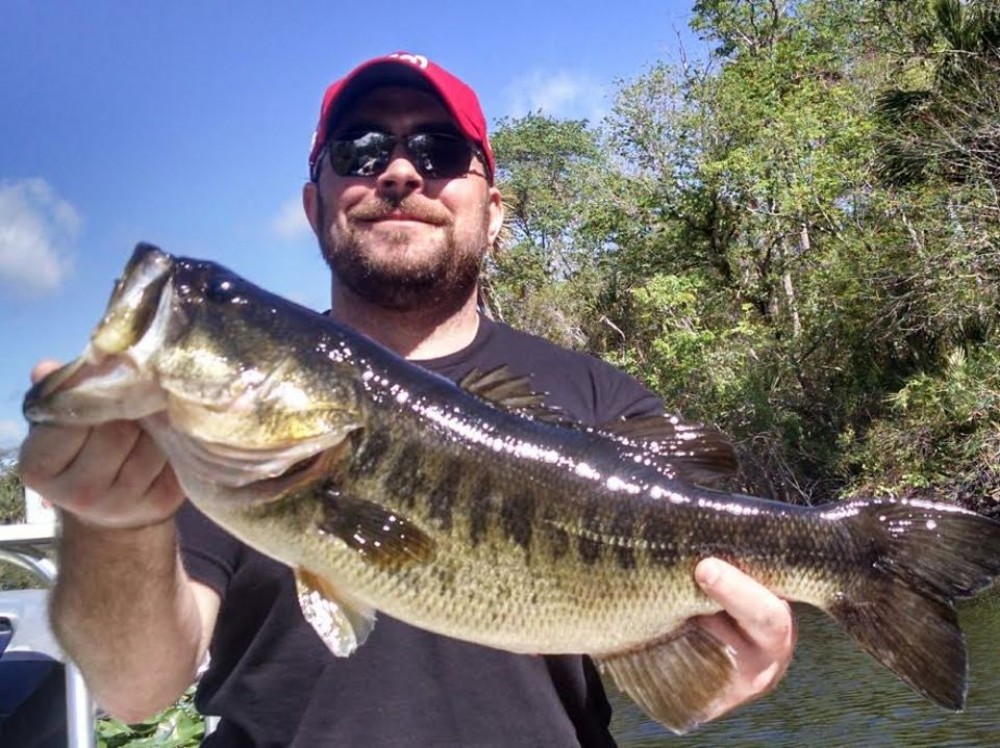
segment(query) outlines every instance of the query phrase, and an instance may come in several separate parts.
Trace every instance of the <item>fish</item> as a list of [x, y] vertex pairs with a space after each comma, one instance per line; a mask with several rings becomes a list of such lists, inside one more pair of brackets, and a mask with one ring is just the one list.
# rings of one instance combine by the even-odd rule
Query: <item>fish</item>
[[294, 570], [304, 615], [333, 653], [345, 655], [362, 645], [378, 611], [435, 633], [519, 654], [585, 654], [652, 718], [681, 734], [706, 721], [735, 676], [735, 654], [694, 619], [720, 610], [696, 585], [692, 570], [704, 557], [719, 557], [749, 573], [781, 597], [818, 607], [835, 619], [862, 648], [926, 698], [950, 710], [965, 708], [969, 665], [954, 603], [989, 588], [1000, 572], [1000, 523], [945, 502], [898, 498], [851, 499], [819, 506], [798, 506], [727, 492], [717, 484], [739, 468], [732, 445], [719, 430], [662, 414], [585, 427], [544, 404], [544, 396], [507, 369], [473, 373], [456, 383], [427, 371], [336, 321], [264, 290], [214, 262], [171, 255], [152, 245], [139, 243], [115, 287], [82, 355], [33, 385], [22, 408], [28, 422], [84, 426], [123, 418], [138, 422], [164, 451], [191, 503], [236, 537]]

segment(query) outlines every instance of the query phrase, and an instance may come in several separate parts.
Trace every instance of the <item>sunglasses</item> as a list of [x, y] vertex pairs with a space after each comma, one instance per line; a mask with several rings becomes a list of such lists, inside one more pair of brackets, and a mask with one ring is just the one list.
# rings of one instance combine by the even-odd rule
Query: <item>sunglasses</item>
[[[470, 174], [487, 175], [469, 170], [471, 158], [474, 154], [485, 164], [485, 157], [479, 147], [462, 137], [446, 133], [421, 132], [403, 136], [397, 136], [378, 131], [369, 131], [347, 138], [330, 138], [324, 145], [331, 167], [337, 175], [347, 177], [365, 177], [376, 176], [384, 172], [388, 166], [397, 144], [402, 144], [409, 158], [419, 173], [425, 178], [448, 179]], [[313, 180], [317, 180], [322, 156], [322, 151], [314, 169]]]

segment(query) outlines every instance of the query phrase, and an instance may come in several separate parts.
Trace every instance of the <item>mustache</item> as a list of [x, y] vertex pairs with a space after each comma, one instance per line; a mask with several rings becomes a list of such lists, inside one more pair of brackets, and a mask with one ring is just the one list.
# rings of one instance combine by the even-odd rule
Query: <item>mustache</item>
[[371, 201], [361, 204], [350, 210], [348, 217], [353, 220], [368, 221], [374, 221], [384, 219], [394, 213], [402, 213], [417, 220], [438, 225], [448, 224], [450, 217], [447, 212], [432, 204], [428, 205], [410, 197], [406, 197], [398, 201], [384, 198], [377, 198]]

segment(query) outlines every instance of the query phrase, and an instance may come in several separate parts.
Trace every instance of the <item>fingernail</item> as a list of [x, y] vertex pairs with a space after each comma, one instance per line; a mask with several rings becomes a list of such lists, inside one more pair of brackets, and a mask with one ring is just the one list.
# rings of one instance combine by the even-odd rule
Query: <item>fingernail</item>
[[712, 559], [707, 559], [700, 562], [696, 569], [696, 579], [701, 586], [705, 587], [709, 587], [715, 584], [722, 574], [722, 566]]

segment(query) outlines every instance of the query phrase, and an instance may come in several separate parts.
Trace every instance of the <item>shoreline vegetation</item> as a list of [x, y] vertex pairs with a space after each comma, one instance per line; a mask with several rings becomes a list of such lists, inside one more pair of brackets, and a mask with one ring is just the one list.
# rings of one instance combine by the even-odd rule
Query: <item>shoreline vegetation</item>
[[490, 263], [488, 297], [493, 314], [511, 324], [607, 359], [633, 373], [685, 417], [715, 423], [738, 444], [743, 469], [736, 490], [795, 503], [817, 504], [845, 497], [890, 495], [952, 501], [984, 514], [1000, 517], [1000, 197], [1000, 7], [996, 2], [844, 0], [754, 3], [743, 0], [694, 1], [692, 22], [711, 52], [657, 63], [629, 80], [619, 81], [609, 116], [597, 123], [553, 119], [542, 112], [500, 121], [492, 139], [508, 209], [507, 242]]

